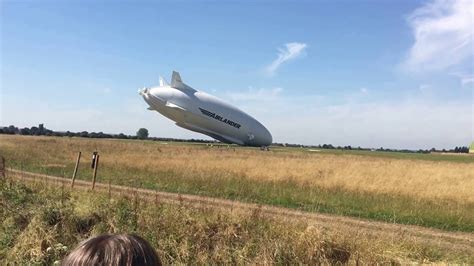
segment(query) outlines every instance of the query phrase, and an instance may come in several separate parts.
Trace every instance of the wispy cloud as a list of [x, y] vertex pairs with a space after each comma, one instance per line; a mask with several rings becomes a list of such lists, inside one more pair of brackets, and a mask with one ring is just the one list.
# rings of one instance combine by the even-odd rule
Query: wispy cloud
[[474, 77], [472, 76], [468, 77], [461, 78], [461, 83], [464, 87], [465, 86], [469, 84], [474, 84]]
[[471, 0], [455, 0], [451, 1], [439, 0], [434, 0], [417, 9], [407, 17], [408, 23], [412, 29], [414, 35], [415, 41], [402, 65], [406, 70], [418, 72], [422, 71], [443, 70], [459, 64], [471, 59], [474, 53], [473, 45], [474, 25], [474, 5]]
[[294, 42], [290, 43], [286, 43], [284, 48], [278, 48], [278, 54], [276, 59], [269, 65], [265, 68], [265, 72], [269, 75], [274, 75], [279, 67], [284, 63], [290, 60], [292, 60], [303, 55], [306, 48], [307, 48], [307, 44], [303, 43]]
[[456, 77], [460, 79], [459, 80], [461, 84], [464, 88], [464, 86], [474, 85], [474, 74], [468, 74], [456, 72], [452, 73], [451, 74], [451, 75]]

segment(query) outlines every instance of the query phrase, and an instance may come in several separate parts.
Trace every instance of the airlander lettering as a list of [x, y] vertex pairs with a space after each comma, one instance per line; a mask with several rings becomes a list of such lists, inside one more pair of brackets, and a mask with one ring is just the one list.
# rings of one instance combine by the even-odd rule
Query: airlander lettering
[[228, 119], [224, 118], [221, 116], [209, 111], [202, 108], [199, 108], [200, 112], [205, 115], [213, 118], [229, 125], [234, 127], [238, 129], [242, 126], [241, 125], [235, 122]]
[[[175, 122], [179, 126], [186, 129], [207, 135], [222, 142], [248, 146], [269, 146], [272, 142], [272, 137], [269, 131], [260, 123], [252, 117], [245, 113], [217, 98], [208, 94], [194, 89], [183, 82], [179, 74], [173, 71], [171, 85], [166, 82], [163, 78], [160, 78], [160, 85], [156, 87], [139, 90], [139, 94], [143, 97], [150, 107], [147, 109], [156, 111]], [[213, 119], [198, 119], [203, 115]], [[227, 118], [232, 116], [232, 120]], [[221, 114], [226, 114], [226, 116], [220, 115]]]

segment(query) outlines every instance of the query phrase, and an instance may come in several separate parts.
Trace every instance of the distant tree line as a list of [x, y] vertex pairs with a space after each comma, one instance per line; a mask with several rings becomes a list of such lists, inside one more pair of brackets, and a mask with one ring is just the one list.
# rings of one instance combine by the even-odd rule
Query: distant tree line
[[[0, 127], [0, 134], [13, 134], [24, 135], [47, 136], [79, 137], [90, 138], [102, 138], [125, 139], [144, 139], [156, 141], [183, 142], [212, 143], [216, 143], [219, 141], [198, 139], [178, 139], [172, 138], [150, 137], [147, 129], [141, 128], [138, 130], [136, 135], [127, 135], [122, 133], [116, 134], [109, 134], [101, 132], [92, 132], [84, 131], [80, 132], [60, 131], [55, 131], [45, 128], [43, 124], [39, 124], [38, 127], [34, 126], [30, 128], [19, 128], [12, 125], [5, 127]], [[428, 150], [390, 149], [386, 149], [382, 147], [376, 149], [346, 146], [333, 146], [332, 144], [308, 145], [281, 143], [273, 143], [274, 146], [288, 147], [311, 148], [324, 149], [347, 150], [372, 151], [389, 152], [418, 153], [444, 152], [455, 153], [468, 153], [470, 149], [466, 146], [455, 147], [454, 149], [447, 150], [445, 149], [440, 150], [433, 148]]]
[[283, 143], [273, 143], [272, 145], [276, 146], [287, 147], [312, 148], [317, 149], [323, 149], [346, 150], [368, 151], [389, 152], [413, 153], [430, 153], [434, 152], [455, 153], [469, 153], [469, 148], [465, 146], [460, 147], [456, 147], [453, 149], [445, 150], [447, 149], [441, 149], [441, 150], [434, 148], [424, 150], [422, 149], [417, 150], [401, 149], [390, 149], [381, 147], [376, 149], [371, 148], [353, 147], [349, 145], [347, 146], [333, 146], [332, 144], [308, 145], [295, 144]]
[[100, 132], [93, 132], [83, 131], [79, 132], [63, 131], [55, 131], [45, 128], [43, 124], [39, 124], [39, 127], [34, 126], [30, 128], [19, 128], [12, 125], [5, 127], [0, 127], [0, 134], [21, 135], [48, 136], [74, 137], [93, 138], [100, 138], [123, 139], [144, 139], [156, 141], [190, 142], [207, 143], [216, 143], [217, 141], [210, 140], [194, 139], [182, 139], [168, 138], [150, 137], [147, 129], [143, 128], [139, 129], [136, 135], [127, 135], [123, 133], [115, 134], [111, 134]]
[[469, 148], [464, 146], [462, 147], [455, 147], [454, 152], [457, 153], [469, 153]]

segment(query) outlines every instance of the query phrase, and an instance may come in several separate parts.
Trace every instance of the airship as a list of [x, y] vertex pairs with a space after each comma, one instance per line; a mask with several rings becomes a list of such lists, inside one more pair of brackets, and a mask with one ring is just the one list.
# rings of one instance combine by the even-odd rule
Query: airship
[[254, 118], [238, 108], [212, 95], [194, 89], [183, 82], [178, 72], [173, 70], [171, 84], [168, 84], [164, 78], [160, 77], [159, 86], [140, 89], [138, 92], [149, 106], [148, 109], [157, 112], [173, 121], [179, 127], [206, 135], [224, 143], [241, 145], [243, 146], [268, 147], [272, 142], [272, 135], [265, 126]]

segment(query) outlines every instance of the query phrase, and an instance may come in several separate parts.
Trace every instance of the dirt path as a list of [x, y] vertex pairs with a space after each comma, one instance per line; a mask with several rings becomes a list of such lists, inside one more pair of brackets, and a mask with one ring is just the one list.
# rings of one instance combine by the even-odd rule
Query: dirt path
[[[95, 190], [99, 192], [122, 195], [135, 196], [145, 200], [179, 204], [185, 204], [194, 207], [206, 207], [219, 208], [229, 210], [238, 209], [252, 211], [258, 211], [263, 215], [280, 220], [301, 221], [330, 230], [344, 230], [355, 231], [371, 235], [378, 235], [382, 234], [395, 239], [408, 238], [414, 241], [428, 243], [433, 245], [461, 250], [474, 254], [474, 234], [466, 232], [453, 232], [411, 225], [395, 224], [361, 219], [350, 217], [316, 213], [306, 212], [274, 206], [254, 204], [222, 199], [200, 196], [163, 192], [152, 190], [100, 183], [95, 183]], [[52, 184], [69, 188], [72, 184], [70, 179], [22, 171], [12, 169], [7, 170], [7, 178], [25, 181]], [[91, 182], [76, 179], [74, 187], [76, 189], [90, 190], [92, 185]]]

